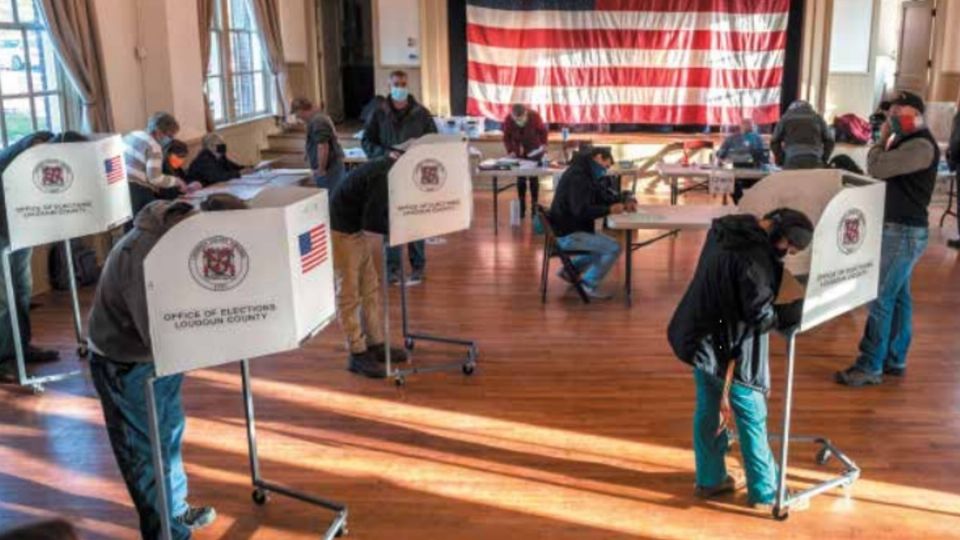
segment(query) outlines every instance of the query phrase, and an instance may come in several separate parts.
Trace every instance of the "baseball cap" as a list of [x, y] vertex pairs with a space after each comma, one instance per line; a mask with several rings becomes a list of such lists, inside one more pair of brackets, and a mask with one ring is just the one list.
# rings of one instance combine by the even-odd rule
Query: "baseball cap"
[[892, 102], [893, 105], [908, 106], [918, 110], [922, 115], [925, 111], [925, 105], [923, 100], [919, 95], [906, 91], [900, 91]]

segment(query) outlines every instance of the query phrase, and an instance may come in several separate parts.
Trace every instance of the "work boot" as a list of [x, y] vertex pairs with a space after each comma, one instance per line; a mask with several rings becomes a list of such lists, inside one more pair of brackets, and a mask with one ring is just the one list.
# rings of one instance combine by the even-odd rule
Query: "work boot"
[[883, 369], [883, 374], [896, 377], [905, 377], [906, 367], [900, 367], [888, 366]]
[[869, 373], [856, 366], [853, 366], [843, 371], [836, 372], [835, 377], [835, 381], [840, 384], [852, 387], [860, 387], [872, 385], [877, 385], [882, 383], [882, 375], [878, 375]]
[[198, 530], [210, 525], [214, 522], [217, 516], [215, 509], [212, 507], [196, 507], [190, 506], [186, 512], [175, 518], [176, 522], [186, 527], [191, 531]]
[[717, 486], [711, 487], [696, 486], [694, 494], [697, 498], [708, 499], [735, 492], [745, 486], [745, 481], [742, 479], [738, 479], [731, 475], [727, 475], [723, 482]]
[[[379, 363], [386, 363], [386, 349], [384, 344], [380, 342], [380, 344], [369, 346], [368, 351]], [[391, 347], [390, 350], [391, 363], [404, 363], [408, 362], [408, 356], [407, 352], [404, 348]]]
[[43, 349], [30, 345], [26, 348], [25, 355], [25, 363], [32, 364], [50, 363], [59, 360], [60, 356], [58, 351]]
[[379, 363], [372, 353], [368, 350], [361, 353], [350, 353], [348, 368], [349, 372], [360, 374], [369, 378], [373, 378], [378, 379], [385, 378], [386, 374], [384, 365]]

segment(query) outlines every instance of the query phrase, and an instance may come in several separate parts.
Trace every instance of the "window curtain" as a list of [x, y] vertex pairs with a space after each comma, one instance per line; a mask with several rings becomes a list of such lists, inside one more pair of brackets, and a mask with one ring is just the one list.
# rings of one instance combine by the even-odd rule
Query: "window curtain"
[[[198, 13], [201, 61], [205, 81], [209, 69], [209, 65], [211, 54], [211, 28], [215, 11], [214, 0], [197, 0], [198, 4]], [[213, 131], [214, 127], [214, 121], [209, 98], [204, 84], [203, 96], [205, 108], [205, 125], [208, 132]]]
[[277, 0], [251, 0], [254, 14], [268, 61], [270, 70], [274, 76], [280, 108], [281, 115], [285, 118], [287, 114], [289, 90], [288, 86], [287, 73], [280, 26], [280, 14]]
[[101, 44], [93, 5], [90, 0], [38, 0], [37, 4], [41, 11], [60, 62], [83, 104], [84, 127], [91, 132], [110, 132], [115, 128], [108, 95]]

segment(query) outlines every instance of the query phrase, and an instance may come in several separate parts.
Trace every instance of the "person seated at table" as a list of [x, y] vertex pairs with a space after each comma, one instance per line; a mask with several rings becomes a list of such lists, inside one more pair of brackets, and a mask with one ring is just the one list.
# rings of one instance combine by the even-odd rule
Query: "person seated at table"
[[207, 133], [202, 140], [202, 149], [191, 163], [186, 176], [199, 182], [205, 187], [214, 184], [240, 178], [247, 168], [231, 160], [227, 155], [227, 146], [222, 137], [216, 133]]
[[[345, 335], [349, 353], [348, 370], [372, 378], [386, 377], [385, 367], [386, 351], [380, 299], [382, 291], [375, 250], [364, 231], [380, 235], [388, 235], [388, 173], [395, 160], [387, 155], [373, 160], [351, 171], [333, 190], [330, 200], [330, 220], [338, 320]], [[391, 362], [401, 363], [407, 361], [406, 351], [401, 348], [390, 348]]]
[[189, 151], [188, 146], [182, 141], [177, 139], [173, 139], [163, 146], [163, 158], [162, 171], [164, 175], [175, 177], [185, 182], [187, 178], [187, 174], [184, 168]]
[[834, 138], [822, 116], [818, 114], [807, 101], [797, 100], [791, 104], [776, 126], [770, 143], [772, 152], [783, 169], [806, 169], [825, 168], [835, 146]]
[[727, 137], [716, 154], [717, 158], [735, 166], [754, 167], [761, 167], [769, 162], [766, 146], [760, 134], [756, 130], [751, 118], [742, 118], [738, 132]]
[[[153, 539], [161, 537], [161, 519], [157, 496], [154, 464], [149, 435], [145, 382], [155, 374], [151, 342], [144, 270], [144, 259], [165, 233], [198, 211], [190, 204], [182, 201], [153, 201], [135, 216], [134, 227], [113, 248], [107, 257], [89, 317], [90, 372], [103, 409], [105, 424], [116, 461], [139, 516], [140, 532], [143, 538]], [[155, 383], [159, 433], [164, 446], [162, 459], [170, 504], [172, 539], [179, 540], [190, 538], [192, 531], [211, 524], [217, 516], [213, 507], [193, 507], [187, 503], [187, 480], [181, 450], [186, 421], [181, 402], [182, 374], [159, 378]], [[245, 203], [229, 194], [216, 194], [202, 201], [200, 211], [235, 210], [246, 208]]]
[[771, 389], [767, 334], [772, 328], [790, 326], [798, 321], [779, 321], [774, 304], [780, 290], [784, 255], [805, 250], [812, 241], [814, 225], [802, 212], [781, 207], [759, 218], [749, 214], [727, 216], [714, 221], [701, 252], [695, 273], [668, 326], [669, 343], [679, 360], [693, 367], [696, 387], [696, 409], [694, 415], [694, 446], [696, 466], [696, 496], [710, 498], [735, 491], [743, 484], [727, 473], [725, 458], [728, 448], [728, 426], [735, 417], [740, 439], [749, 503], [756, 507], [768, 507], [774, 503], [778, 484], [776, 463], [769, 445], [766, 428], [766, 397]]
[[[604, 179], [614, 160], [608, 147], [591, 147], [575, 157], [559, 181], [550, 211], [550, 217], [557, 236], [557, 242], [562, 249], [590, 252], [590, 254], [573, 258], [574, 264], [581, 273], [584, 289], [588, 296], [598, 299], [607, 299], [611, 296], [599, 291], [600, 284], [617, 260], [621, 251], [619, 242], [607, 235], [596, 233], [595, 224], [596, 220], [635, 209], [635, 200], [616, 191]], [[560, 277], [570, 282], [575, 282], [574, 276], [569, 276], [561, 269]]]
[[[503, 141], [507, 152], [510, 157], [531, 160], [540, 162], [546, 154], [548, 135], [547, 129], [539, 114], [521, 104], [514, 104], [509, 115], [505, 119], [503, 125]], [[539, 186], [539, 177], [519, 177], [516, 184], [518, 196], [520, 203], [520, 218], [524, 219], [526, 212], [526, 191], [529, 183], [531, 199], [531, 208], [535, 207], [538, 202]]]

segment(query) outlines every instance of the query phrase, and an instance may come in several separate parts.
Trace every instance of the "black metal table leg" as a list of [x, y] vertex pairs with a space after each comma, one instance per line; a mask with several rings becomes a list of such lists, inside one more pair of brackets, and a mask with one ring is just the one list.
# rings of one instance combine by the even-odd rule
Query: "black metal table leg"
[[493, 203], [494, 223], [494, 228], [495, 236], [498, 235], [498, 202], [500, 190], [498, 188], [498, 179], [495, 175], [492, 179], [493, 183], [493, 191], [494, 199]]
[[633, 234], [633, 230], [627, 229], [625, 232], [625, 243], [624, 247], [625, 261], [625, 292], [627, 305], [632, 307], [632, 272]]

